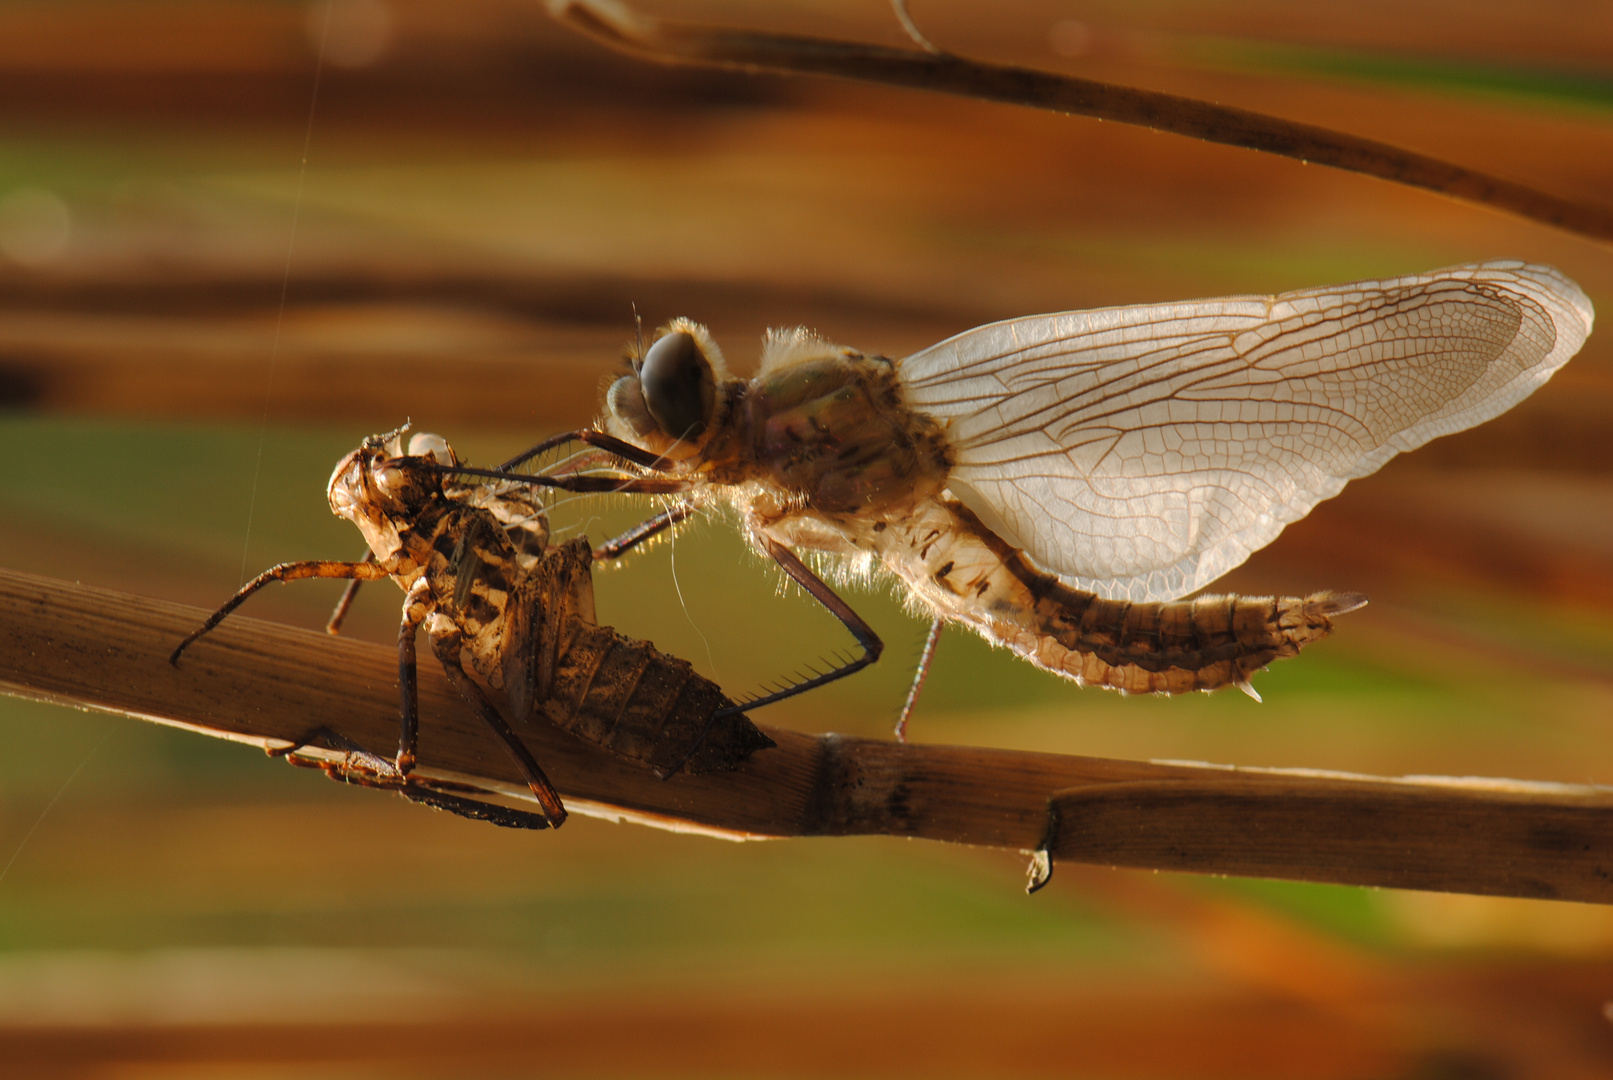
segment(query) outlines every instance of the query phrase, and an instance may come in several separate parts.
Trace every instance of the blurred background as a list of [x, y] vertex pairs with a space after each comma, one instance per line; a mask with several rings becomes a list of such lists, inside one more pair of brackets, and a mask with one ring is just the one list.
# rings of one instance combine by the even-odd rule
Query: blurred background
[[[276, 560], [358, 555], [362, 541], [325, 508], [328, 471], [362, 436], [412, 420], [483, 463], [588, 420], [635, 327], [683, 314], [708, 323], [738, 372], [751, 370], [766, 326], [807, 324], [834, 340], [895, 357], [984, 321], [1043, 311], [1295, 288], [1505, 256], [1556, 264], [1613, 314], [1613, 250], [1387, 183], [1126, 127], [867, 86], [655, 68], [613, 56], [555, 26], [529, 0], [3, 0], [0, 25], [0, 565], [210, 607]], [[735, 844], [576, 817], [557, 835], [509, 833], [326, 781], [243, 748], [130, 720], [0, 699], [0, 1063], [14, 1076], [963, 1076], [1437, 1078], [1605, 1077], [1613, 1066], [1613, 910], [1588, 906], [1243, 881], [1062, 866], [1052, 888], [1027, 901], [1019, 855], [875, 838]], [[1263, 706], [1237, 694], [1141, 700], [1076, 689], [954, 630], [943, 638], [914, 739], [1153, 759], [1613, 784], [1613, 339], [1604, 328], [1553, 382], [1503, 418], [1393, 462], [1290, 529], [1221, 584], [1246, 592], [1362, 589], [1373, 598], [1325, 643], [1257, 678]], [[1591, 202], [1613, 201], [1613, 9], [1604, 4], [1354, 0], [1341, 4], [914, 0], [913, 17], [942, 48], [1250, 107], [1403, 145]], [[850, 643], [831, 617], [793, 593], [716, 518], [597, 578], [602, 619], [689, 659], [736, 695]], [[765, 722], [883, 737], [895, 720], [925, 628], [879, 583], [847, 591], [888, 644], [875, 670], [757, 716]], [[657, 13], [900, 45], [906, 40], [881, 0], [650, 4]], [[340, 589], [308, 583], [255, 598], [249, 613], [317, 628]], [[599, 539], [654, 508], [592, 499], [566, 505], [556, 520]], [[349, 632], [389, 641], [400, 596], [388, 585], [364, 594]]]

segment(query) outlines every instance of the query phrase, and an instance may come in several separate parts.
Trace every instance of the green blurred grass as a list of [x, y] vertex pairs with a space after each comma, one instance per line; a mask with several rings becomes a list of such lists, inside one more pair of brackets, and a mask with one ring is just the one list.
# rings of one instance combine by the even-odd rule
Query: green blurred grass
[[167, 550], [174, 561], [189, 558], [222, 559], [251, 532], [248, 555], [261, 560], [277, 559], [287, 550], [302, 550], [302, 557], [319, 557], [352, 529], [330, 516], [323, 497], [324, 483], [336, 461], [359, 441], [337, 433], [275, 428], [259, 432], [246, 425], [225, 427], [177, 426], [14, 414], [0, 419], [0, 452], [12, 466], [0, 496], [0, 510], [64, 531], [80, 531], [110, 545], [128, 543]]
[[1514, 104], [1600, 111], [1613, 108], [1613, 80], [1605, 72], [1586, 67], [1526, 65], [1494, 60], [1461, 59], [1424, 53], [1324, 47], [1254, 39], [1200, 38], [1179, 49], [1184, 59], [1218, 68], [1311, 78], [1339, 78], [1367, 84], [1473, 96]]

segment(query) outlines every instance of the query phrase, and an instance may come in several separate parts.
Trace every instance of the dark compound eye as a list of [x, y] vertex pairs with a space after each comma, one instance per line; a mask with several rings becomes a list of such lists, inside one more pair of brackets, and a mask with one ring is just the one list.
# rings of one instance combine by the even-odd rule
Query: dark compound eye
[[639, 373], [642, 394], [651, 416], [665, 433], [677, 438], [696, 438], [705, 431], [715, 398], [715, 381], [709, 364], [692, 335], [682, 330], [661, 337], [646, 351]]

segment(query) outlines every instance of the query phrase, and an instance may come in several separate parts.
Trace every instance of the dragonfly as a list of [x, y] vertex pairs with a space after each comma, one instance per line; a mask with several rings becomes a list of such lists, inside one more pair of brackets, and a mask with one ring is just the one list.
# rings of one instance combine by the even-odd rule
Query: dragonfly
[[1427, 273], [1288, 292], [1035, 315], [982, 325], [895, 361], [831, 343], [803, 328], [768, 331], [756, 378], [734, 378], [707, 329], [681, 317], [664, 326], [609, 386], [599, 427], [555, 436], [483, 476], [506, 476], [541, 453], [571, 442], [587, 443], [624, 464], [620, 477], [530, 477], [532, 485], [726, 499], [753, 543], [843, 623], [862, 651], [830, 670], [745, 702], [752, 709], [849, 675], [877, 660], [883, 645], [869, 625], [795, 554], [803, 550], [884, 568], [933, 624], [896, 732], [902, 738], [944, 624], [960, 624], [1042, 668], [1081, 683], [1131, 693], [1173, 694], [1235, 686], [1259, 700], [1250, 676], [1329, 634], [1333, 619], [1367, 602], [1351, 591], [1274, 597], [1193, 594], [1238, 565], [1322, 501], [1404, 451], [1495, 417], [1528, 396], [1579, 350], [1593, 326], [1592, 303], [1555, 268], [1499, 259]]
[[[595, 554], [585, 537], [553, 544], [545, 511], [527, 485], [468, 484], [448, 479], [438, 470], [458, 464], [454, 451], [439, 435], [415, 433], [404, 448], [405, 429], [370, 437], [337, 465], [327, 489], [332, 512], [358, 526], [370, 548], [362, 561], [307, 561], [278, 564], [249, 582], [173, 650], [171, 664], [253, 594], [270, 583], [316, 578], [348, 578], [353, 585], [390, 576], [405, 592], [399, 639], [400, 732], [397, 753], [389, 760], [324, 727], [277, 753], [325, 770], [335, 778], [398, 791], [408, 798], [472, 818], [524, 829], [558, 827], [568, 816], [563, 801], [512, 725], [540, 717], [596, 746], [669, 777], [685, 767], [694, 772], [733, 770], [754, 752], [775, 745], [688, 663], [597, 623], [591, 573]], [[535, 814], [481, 801], [413, 777], [419, 741], [416, 636], [422, 626], [449, 679], [505, 746], [542, 810]], [[345, 754], [339, 764], [296, 756], [315, 741]], [[638, 542], [636, 530], [600, 549], [616, 555]], [[350, 585], [328, 629], [337, 630], [354, 591]]]

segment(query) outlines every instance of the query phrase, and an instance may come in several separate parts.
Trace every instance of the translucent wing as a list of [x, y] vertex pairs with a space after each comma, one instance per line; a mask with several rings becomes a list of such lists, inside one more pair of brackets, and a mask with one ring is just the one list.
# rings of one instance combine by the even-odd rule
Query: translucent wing
[[1494, 261], [1407, 277], [1285, 293], [1033, 316], [975, 328], [900, 361], [908, 405], [944, 421], [957, 459], [948, 483], [954, 495], [1004, 538], [1058, 576], [1107, 597], [1143, 601], [1171, 599], [1200, 588], [1231, 569], [1353, 478], [1370, 474], [1396, 454], [1494, 417], [1528, 395], [1579, 350], [1593, 323], [1592, 305], [1575, 284], [1550, 267]]

